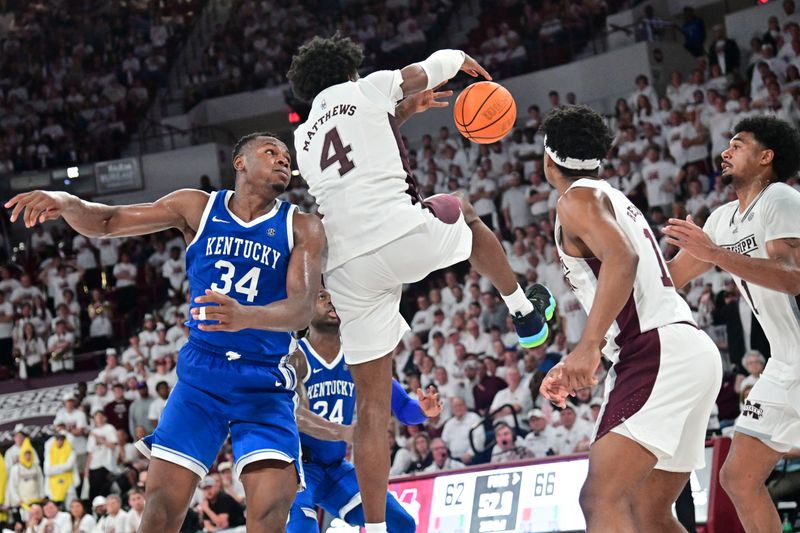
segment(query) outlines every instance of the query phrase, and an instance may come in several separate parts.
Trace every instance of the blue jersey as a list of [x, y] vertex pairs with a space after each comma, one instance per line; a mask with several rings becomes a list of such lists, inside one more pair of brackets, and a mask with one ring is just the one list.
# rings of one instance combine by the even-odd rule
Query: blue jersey
[[[210, 289], [236, 299], [240, 304], [262, 306], [287, 298], [286, 281], [289, 260], [293, 245], [293, 231], [292, 218], [297, 206], [278, 200], [271, 211], [249, 222], [241, 220], [227, 208], [234, 191], [220, 190], [211, 193], [196, 236], [187, 249], [185, 258], [191, 297], [191, 307], [198, 307], [193, 300]], [[219, 349], [231, 359], [242, 357], [275, 364], [296, 349], [293, 333], [250, 329], [233, 332], [205, 332], [197, 328], [198, 322], [190, 316], [187, 324], [190, 328], [189, 341], [213, 349]]]
[[[308, 372], [304, 379], [310, 410], [321, 417], [338, 424], [348, 425], [352, 423], [356, 398], [355, 385], [341, 350], [335, 359], [329, 365], [310, 345], [306, 339], [300, 339], [299, 345], [305, 354], [308, 362]], [[323, 441], [301, 433], [300, 436], [302, 445], [310, 452], [310, 461], [321, 464], [332, 464], [340, 461], [345, 457], [347, 445], [345, 441]]]

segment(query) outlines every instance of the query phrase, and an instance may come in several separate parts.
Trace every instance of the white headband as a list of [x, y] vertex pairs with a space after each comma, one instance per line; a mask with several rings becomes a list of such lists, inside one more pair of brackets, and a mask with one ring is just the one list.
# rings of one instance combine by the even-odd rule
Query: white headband
[[547, 137], [545, 134], [544, 139], [544, 150], [557, 164], [568, 169], [575, 170], [593, 170], [599, 167], [601, 162], [599, 159], [580, 159], [560, 156], [551, 148], [547, 145]]

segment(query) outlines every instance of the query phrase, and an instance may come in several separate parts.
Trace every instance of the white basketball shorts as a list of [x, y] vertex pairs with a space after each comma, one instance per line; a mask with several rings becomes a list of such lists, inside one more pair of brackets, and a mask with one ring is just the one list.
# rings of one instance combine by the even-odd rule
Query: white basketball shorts
[[676, 323], [643, 333], [621, 347], [619, 360], [609, 372], [606, 383], [606, 395], [595, 430], [595, 441], [611, 431], [634, 440], [655, 455], [658, 461], [655, 468], [673, 472], [688, 472], [703, 467], [705, 462], [704, 443], [710, 414], [720, 389], [722, 376], [721, 358], [717, 347], [707, 335], [690, 324]]
[[405, 333], [410, 329], [399, 310], [403, 284], [419, 281], [434, 271], [468, 259], [472, 249], [472, 234], [461, 213], [453, 224], [448, 224], [436, 218], [431, 212], [426, 210], [424, 214], [426, 222], [398, 239], [388, 243], [378, 249], [350, 260], [325, 274], [324, 284], [331, 294], [332, 301], [341, 320], [341, 336], [346, 362], [351, 365], [368, 362], [392, 352]]
[[750, 392], [743, 409], [736, 422], [736, 431], [758, 438], [768, 446], [781, 454], [793, 448], [800, 448], [800, 365], [793, 365], [771, 358], [767, 363], [765, 370]]

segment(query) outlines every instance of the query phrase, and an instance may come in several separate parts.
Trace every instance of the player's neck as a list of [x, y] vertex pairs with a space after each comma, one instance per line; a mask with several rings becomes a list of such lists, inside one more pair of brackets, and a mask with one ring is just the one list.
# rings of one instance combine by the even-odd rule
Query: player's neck
[[310, 329], [308, 336], [308, 341], [314, 349], [327, 363], [331, 363], [338, 355], [341, 349], [341, 341], [338, 332], [333, 334]]
[[584, 178], [595, 179], [590, 176], [567, 177], [562, 175], [559, 175], [552, 180], [551, 183], [558, 191], [559, 197], [564, 195], [569, 188], [577, 181]]
[[739, 211], [743, 213], [752, 202], [771, 182], [766, 176], [758, 176], [745, 183], [739, 184], [733, 184], [739, 201]]
[[263, 187], [256, 187], [244, 180], [237, 180], [237, 182], [234, 193], [228, 205], [229, 209], [240, 219], [246, 222], [249, 222], [269, 212], [274, 206], [277, 198], [273, 195], [267, 194]]

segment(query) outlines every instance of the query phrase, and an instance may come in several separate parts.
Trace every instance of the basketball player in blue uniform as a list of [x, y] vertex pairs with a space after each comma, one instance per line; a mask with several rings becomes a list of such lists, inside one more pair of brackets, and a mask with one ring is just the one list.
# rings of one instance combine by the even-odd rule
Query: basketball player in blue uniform
[[[332, 304], [328, 291], [321, 289], [319, 294], [307, 336], [299, 341], [299, 348], [290, 360], [302, 382], [298, 387], [301, 398], [301, 406], [296, 413], [303, 451], [306, 490], [298, 494], [292, 506], [287, 533], [315, 533], [319, 531], [316, 514], [317, 505], [351, 525], [364, 526], [364, 514], [354, 465], [345, 459], [347, 444], [352, 435], [352, 422], [355, 404], [355, 385], [343, 355], [339, 333], [340, 320]], [[392, 380], [392, 410], [400, 422], [409, 425], [418, 424], [441, 413], [441, 406], [436, 393], [430, 393], [425, 397], [419, 389], [419, 402], [410, 398], [397, 381]], [[415, 521], [391, 494], [387, 494], [386, 515], [388, 529], [393, 533], [414, 533], [416, 526]]]
[[78, 232], [88, 237], [108, 238], [148, 234], [171, 228], [180, 228], [187, 242], [186, 261], [192, 301], [189, 340], [179, 353], [178, 380], [155, 431], [146, 442], [151, 458], [147, 487], [147, 503], [139, 532], [178, 532], [199, 480], [206, 475], [230, 431], [236, 467], [246, 492], [248, 532], [282, 531], [297, 489], [304, 484], [298, 436], [294, 415], [296, 375], [287, 361], [297, 345], [291, 332], [307, 326], [319, 288], [321, 255], [325, 245], [324, 233], [318, 218], [298, 213], [294, 206], [277, 199], [290, 182], [290, 156], [285, 144], [268, 133], [254, 133], [241, 138], [233, 150], [233, 165], [236, 172], [235, 190], [209, 193], [197, 190], [178, 190], [152, 203], [122, 206], [111, 206], [88, 202], [64, 192], [35, 191], [18, 195], [5, 205], [13, 208], [12, 221], [22, 216], [27, 227], [61, 217]]

